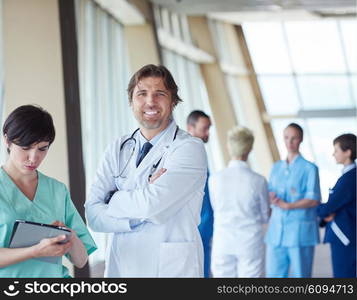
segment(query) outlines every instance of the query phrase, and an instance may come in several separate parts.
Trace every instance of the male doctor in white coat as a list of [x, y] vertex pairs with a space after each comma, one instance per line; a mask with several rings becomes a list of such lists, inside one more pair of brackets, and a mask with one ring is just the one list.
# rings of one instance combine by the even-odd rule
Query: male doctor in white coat
[[110, 233], [106, 254], [105, 277], [203, 277], [203, 255], [202, 244], [198, 228], [207, 171], [207, 161], [206, 154], [202, 141], [179, 129], [172, 117], [173, 108], [181, 101], [177, 93], [178, 88], [170, 72], [164, 66], [146, 65], [134, 74], [128, 85], [129, 102], [135, 117], [140, 125], [139, 129], [113, 142], [107, 149], [97, 171], [95, 179], [90, 189], [88, 198], [85, 205], [89, 225], [93, 231]]

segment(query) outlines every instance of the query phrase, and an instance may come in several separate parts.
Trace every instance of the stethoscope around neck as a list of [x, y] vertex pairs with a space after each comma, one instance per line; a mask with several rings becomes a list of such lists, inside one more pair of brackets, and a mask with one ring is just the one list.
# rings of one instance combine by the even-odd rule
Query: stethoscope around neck
[[[126, 144], [131, 141], [132, 143], [133, 141], [133, 146], [131, 151], [130, 156], [126, 163], [124, 167], [121, 171], [118, 176], [112, 176], [115, 178], [126, 178], [128, 177], [124, 176], [123, 175], [129, 164], [134, 154], [137, 141], [136, 140], [134, 136], [138, 132], [140, 128], [137, 128], [132, 134], [130, 137], [123, 141], [120, 147], [120, 152], [122, 151], [125, 145]], [[162, 159], [162, 155], [161, 157], [157, 163], [152, 166], [149, 177], [150, 178], [157, 168], [160, 163]], [[173, 141], [175, 141], [179, 128], [180, 127], [176, 126], [175, 135], [174, 133]]]

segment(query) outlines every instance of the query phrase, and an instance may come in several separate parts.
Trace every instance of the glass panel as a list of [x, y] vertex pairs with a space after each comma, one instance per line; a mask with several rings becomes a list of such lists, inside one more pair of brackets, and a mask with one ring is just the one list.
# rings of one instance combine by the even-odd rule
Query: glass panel
[[313, 147], [318, 154], [316, 157], [316, 161], [319, 168], [322, 196], [324, 201], [327, 201], [328, 197], [328, 189], [333, 187], [335, 185], [336, 181], [341, 174], [342, 166], [336, 164], [335, 160], [332, 155], [333, 151], [333, 139], [342, 134], [348, 132], [357, 134], [357, 123], [355, 118], [341, 118], [337, 119], [333, 118], [325, 118], [323, 119], [310, 119], [307, 121], [312, 137], [313, 137], [312, 142]]
[[182, 30], [183, 37], [183, 41], [186, 43], [192, 43], [190, 31], [189, 26], [186, 15], [180, 15], [181, 30]]
[[[168, 50], [164, 50], [163, 53], [164, 64], [171, 72], [179, 88], [179, 96], [183, 99], [183, 103], [178, 104], [174, 111], [174, 119], [181, 128], [186, 129], [186, 119], [189, 113], [193, 110], [198, 109], [202, 110], [209, 115], [212, 116], [208, 99], [206, 88], [200, 72], [199, 66], [195, 63], [177, 54], [175, 54]], [[207, 154], [209, 163], [210, 171], [213, 172], [223, 167], [224, 162], [222, 157], [214, 124], [214, 120], [213, 120], [213, 125], [210, 130], [210, 142], [206, 146]], [[190, 77], [190, 81], [186, 79]]]
[[[237, 122], [237, 125], [247, 127], [249, 128], [247, 116], [244, 111], [242, 103], [242, 97], [241, 99], [242, 94], [237, 92], [237, 85], [239, 88], [239, 81], [243, 81], [247, 79], [239, 76], [226, 75], [225, 78], [226, 84], [235, 113]], [[248, 161], [249, 164], [252, 169], [257, 172], [260, 172], [261, 166], [256, 158], [256, 152], [260, 150], [253, 146], [253, 148], [249, 156]]]
[[[270, 51], [270, 45], [265, 45], [280, 39], [280, 43], [284, 44], [284, 39], [275, 37], [271, 40], [268, 31], [274, 32], [263, 23], [248, 24], [244, 29], [254, 64], [259, 75], [258, 79], [268, 113], [273, 115], [295, 114], [301, 106], [305, 109], [332, 109], [356, 107], [357, 99], [357, 74], [350, 76], [349, 72], [356, 72], [357, 60], [357, 22], [353, 20], [338, 21], [330, 20], [329, 21], [295, 22], [284, 23], [285, 32], [280, 30], [275, 30], [276, 35], [286, 36], [295, 73], [315, 73], [315, 75], [303, 75], [293, 76], [292, 72], [287, 76], [275, 75], [265, 75], [264, 71], [271, 71], [273, 64], [269, 65], [270, 56], [265, 53], [266, 47]], [[285, 158], [287, 154], [282, 135], [285, 128], [290, 122], [296, 122], [304, 127], [305, 135], [304, 141], [301, 145], [301, 151], [305, 158], [316, 163], [319, 168], [323, 200], [326, 201], [328, 196], [328, 188], [333, 187], [340, 174], [341, 166], [337, 166], [332, 156], [333, 149], [332, 142], [335, 137], [345, 132], [357, 133], [357, 120], [353, 118], [316, 118], [312, 119], [273, 119], [271, 123], [281, 158]], [[285, 52], [281, 60], [286, 61], [287, 50], [283, 47]]]
[[287, 38], [289, 43], [289, 47], [293, 63], [294, 70], [298, 73], [339, 73], [346, 72], [346, 68], [343, 56], [340, 39], [335, 21], [319, 21], [303, 22], [286, 22], [285, 25]]
[[183, 39], [181, 32], [181, 29], [179, 17], [177, 14], [173, 13], [171, 15], [172, 27], [172, 31], [174, 36], [179, 39]]
[[257, 73], [291, 73], [291, 68], [285, 41], [284, 42], [282, 27], [281, 23], [269, 22], [256, 22], [252, 23], [244, 23], [243, 28], [251, 55], [253, 59], [254, 68]]
[[224, 29], [224, 24], [221, 22], [214, 21], [210, 21], [209, 25], [212, 33], [213, 39], [217, 54], [219, 58], [220, 63], [231, 64], [232, 64], [231, 51], [231, 49], [229, 49], [230, 45], [228, 43], [226, 39], [226, 33]]
[[239, 125], [246, 126], [247, 124], [247, 119], [246, 115], [243, 110], [243, 106], [241, 103], [241, 99], [240, 94], [237, 90], [237, 84], [240, 78], [230, 75], [226, 75], [225, 78], [226, 84], [235, 113]]
[[304, 109], [317, 109], [340, 108], [353, 107], [354, 105], [351, 95], [351, 92], [347, 76], [298, 76], [297, 80]]
[[353, 20], [342, 20], [344, 21], [340, 21], [340, 25], [342, 36], [342, 37], [344, 44], [344, 52], [345, 50], [348, 65], [348, 69], [352, 72], [357, 72], [357, 21]]
[[168, 11], [165, 9], [161, 9], [161, 20], [162, 24], [161, 24], [163, 29], [168, 32], [171, 32], [171, 28], [170, 15], [169, 11]]
[[263, 97], [266, 107], [268, 113], [272, 115], [277, 115], [296, 114], [300, 108], [300, 104], [298, 99], [297, 94], [294, 78], [291, 76], [265, 76], [261, 75], [263, 76], [258, 76], [258, 79]]
[[[4, 92], [4, 70], [3, 51], [3, 29], [2, 31], [3, 25], [3, 17], [2, 19], [3, 13], [3, 2], [4, 1], [0, 0], [0, 124], [4, 123], [3, 122], [3, 114], [4, 98], [3, 100]], [[5, 160], [7, 155], [6, 151], [6, 147], [3, 144], [3, 142], [0, 142], [1, 147], [0, 150], [0, 163], [2, 164]]]
[[352, 90], [354, 102], [354, 103], [357, 108], [357, 75], [353, 75], [355, 76], [351, 76], [350, 81], [351, 86], [352, 84]]
[[[83, 149], [87, 190], [94, 178], [98, 163], [102, 156], [105, 148], [113, 138], [132, 131], [135, 126], [134, 119], [130, 112], [126, 92], [129, 74], [128, 61], [123, 33], [123, 26], [116, 21], [92, 1], [82, 0], [76, 2], [78, 46], [80, 85]], [[99, 249], [90, 256], [91, 267], [104, 260], [106, 244], [106, 234], [98, 233], [92, 233]]]

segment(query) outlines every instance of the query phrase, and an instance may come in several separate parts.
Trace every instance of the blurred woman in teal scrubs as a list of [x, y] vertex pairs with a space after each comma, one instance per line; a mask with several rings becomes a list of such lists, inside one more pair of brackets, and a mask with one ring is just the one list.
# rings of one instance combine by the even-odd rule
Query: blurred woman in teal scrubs
[[[9, 155], [7, 161], [0, 169], [0, 277], [69, 277], [68, 270], [62, 264], [55, 264], [36, 259], [40, 257], [55, 256], [59, 257], [66, 255], [74, 265], [80, 268], [84, 266], [88, 259], [88, 254], [96, 250], [96, 246], [83, 221], [73, 204], [66, 186], [62, 183], [41, 173], [37, 169], [45, 158], [51, 144], [55, 137], [55, 131], [51, 115], [41, 108], [30, 105], [17, 107], [7, 118], [3, 127], [3, 138]], [[59, 244], [66, 237], [60, 236], [53, 238], [44, 239], [39, 243], [30, 247], [20, 248], [8, 248], [13, 226], [16, 219], [20, 219], [48, 224], [64, 225], [70, 229], [72, 233], [70, 241], [64, 244]]]
[[266, 258], [266, 277], [288, 277], [289, 273], [293, 277], [311, 277], [314, 251], [314, 246], [319, 243], [319, 233], [316, 207], [320, 202], [321, 199], [318, 169], [316, 165], [304, 159], [300, 153], [299, 149], [300, 145], [303, 140], [303, 130], [298, 124], [292, 123], [284, 129], [284, 140], [288, 153], [286, 160], [281, 160], [275, 163], [271, 172], [269, 183], [269, 187], [272, 212], [265, 241], [267, 245]]

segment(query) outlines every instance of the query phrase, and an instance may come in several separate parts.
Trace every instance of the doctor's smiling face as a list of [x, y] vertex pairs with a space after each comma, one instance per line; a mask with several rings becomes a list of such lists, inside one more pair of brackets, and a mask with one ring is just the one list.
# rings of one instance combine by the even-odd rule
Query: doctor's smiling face
[[127, 88], [129, 103], [133, 111], [135, 117], [140, 124], [140, 130], [147, 140], [151, 140], [155, 136], [166, 128], [169, 124], [172, 117], [172, 111], [177, 104], [182, 101], [178, 95], [178, 88], [172, 75], [168, 69], [164, 66], [160, 65], [147, 64], [140, 69], [131, 77]]
[[159, 77], [144, 77], [139, 80], [133, 91], [131, 106], [135, 117], [140, 124], [142, 134], [149, 140], [167, 127], [170, 121], [174, 105], [171, 93], [165, 86], [163, 78]]

